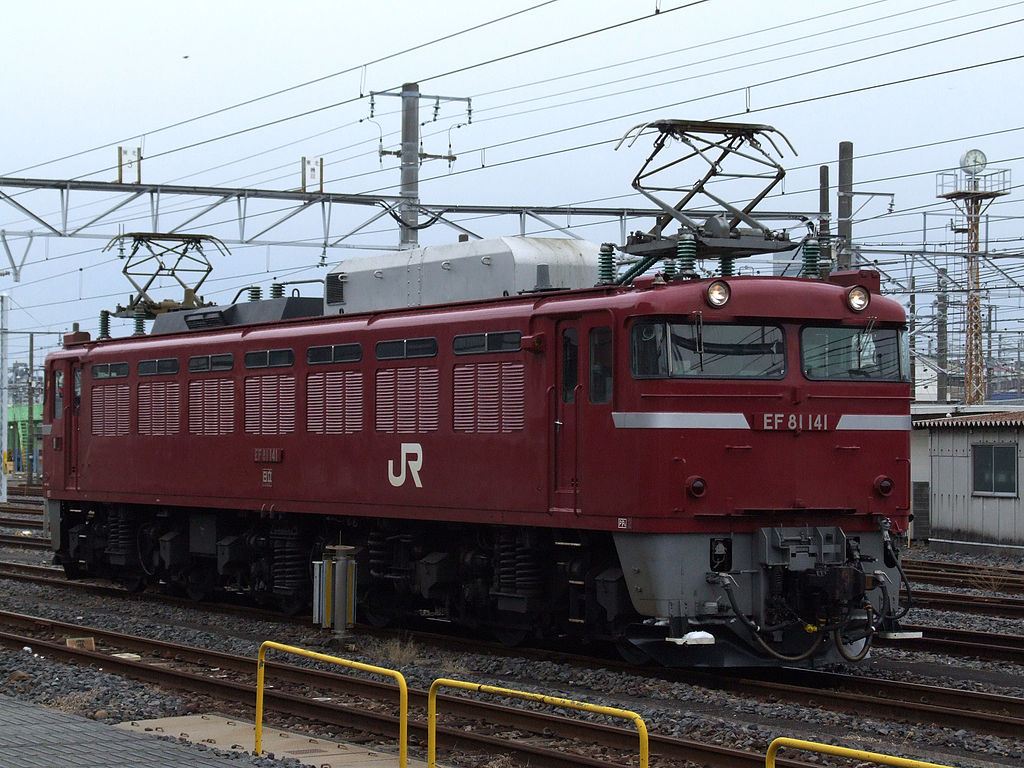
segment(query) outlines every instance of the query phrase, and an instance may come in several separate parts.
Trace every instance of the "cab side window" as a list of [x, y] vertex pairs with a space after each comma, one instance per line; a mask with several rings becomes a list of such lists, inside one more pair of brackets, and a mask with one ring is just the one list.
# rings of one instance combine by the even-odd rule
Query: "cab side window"
[[612, 398], [612, 356], [613, 352], [612, 343], [612, 332], [610, 327], [593, 327], [589, 332], [590, 362], [590, 378], [589, 383], [590, 403], [609, 403]]
[[578, 371], [578, 334], [576, 328], [567, 328], [563, 331], [562, 340], [562, 402], [571, 403], [575, 401], [575, 388], [579, 382]]
[[62, 419], [64, 403], [64, 371], [54, 371], [52, 378], [52, 419]]

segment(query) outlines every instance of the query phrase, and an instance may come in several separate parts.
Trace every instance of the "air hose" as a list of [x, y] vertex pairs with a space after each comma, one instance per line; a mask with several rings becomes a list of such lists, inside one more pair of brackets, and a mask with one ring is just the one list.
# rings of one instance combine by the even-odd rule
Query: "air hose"
[[821, 645], [824, 640], [824, 633], [818, 633], [810, 647], [801, 654], [794, 656], [787, 656], [776, 651], [769, 646], [760, 635], [760, 628], [739, 609], [732, 587], [734, 581], [729, 574], [717, 574], [719, 583], [724, 590], [735, 615], [750, 631], [753, 638], [771, 656], [785, 662], [794, 663], [802, 661], [813, 655]]

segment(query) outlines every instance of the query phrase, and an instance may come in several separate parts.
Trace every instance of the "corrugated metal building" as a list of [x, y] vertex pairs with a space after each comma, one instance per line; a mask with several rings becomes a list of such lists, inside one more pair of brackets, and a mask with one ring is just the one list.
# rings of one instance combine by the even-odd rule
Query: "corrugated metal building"
[[958, 550], [1001, 551], [1006, 554], [1024, 554], [1024, 510], [1021, 505], [1020, 484], [1022, 465], [1021, 443], [1024, 436], [1024, 412], [1009, 412], [935, 419], [916, 422], [915, 427], [929, 431], [930, 492], [929, 509], [929, 542], [931, 548], [950, 551]]

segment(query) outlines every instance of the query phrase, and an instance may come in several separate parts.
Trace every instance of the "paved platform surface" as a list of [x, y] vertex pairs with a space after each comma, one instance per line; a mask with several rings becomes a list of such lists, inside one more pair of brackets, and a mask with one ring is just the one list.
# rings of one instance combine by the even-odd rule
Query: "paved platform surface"
[[134, 733], [78, 716], [0, 695], [0, 764], [5, 768], [145, 768], [238, 768], [238, 761], [200, 753], [194, 749], [139, 733]]
[[[359, 745], [343, 743], [270, 728], [264, 725], [261, 746], [263, 754], [271, 753], [278, 759], [294, 758], [321, 768], [398, 768], [397, 742], [394, 754], [378, 752]], [[212, 714], [204, 714], [118, 724], [115, 728], [144, 733], [158, 733], [185, 739], [194, 743], [202, 743], [225, 752], [252, 752], [254, 745], [254, 723]], [[409, 760], [409, 768], [425, 766], [425, 762]]]
[[[127, 723], [114, 726], [0, 695], [0, 768], [193, 768], [239, 768], [239, 760], [203, 753], [179, 743], [155, 738], [160, 735], [186, 739], [226, 752], [252, 752], [254, 724], [211, 715], [202, 715]], [[298, 758], [301, 762], [329, 768], [398, 768], [398, 754], [383, 754], [355, 745], [342, 744], [264, 728], [263, 751], [273, 753], [277, 759]], [[411, 760], [409, 766], [424, 766]]]

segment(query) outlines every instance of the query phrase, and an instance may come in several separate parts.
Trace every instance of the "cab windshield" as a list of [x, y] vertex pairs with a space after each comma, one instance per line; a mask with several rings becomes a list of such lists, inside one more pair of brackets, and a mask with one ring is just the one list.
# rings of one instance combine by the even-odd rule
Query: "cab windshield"
[[801, 356], [804, 375], [809, 379], [833, 381], [909, 381], [909, 345], [906, 331], [888, 328], [869, 328], [835, 327], [804, 327], [801, 332]]
[[679, 320], [644, 319], [635, 323], [631, 331], [631, 368], [635, 378], [722, 378], [777, 379], [785, 376], [785, 346], [783, 330], [779, 326], [756, 324], [703, 324], [699, 315], [695, 319]]

